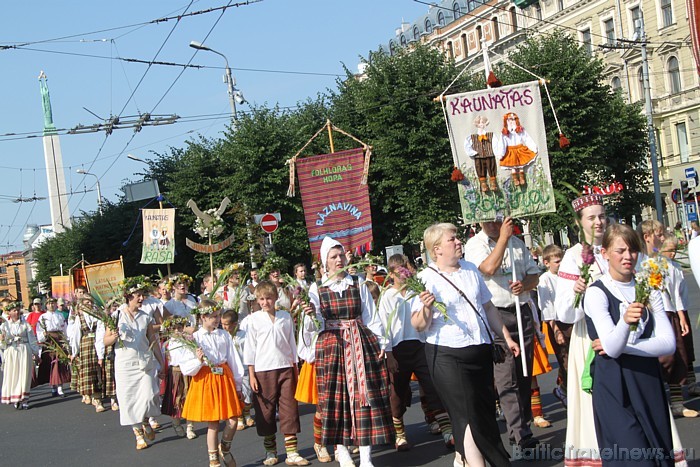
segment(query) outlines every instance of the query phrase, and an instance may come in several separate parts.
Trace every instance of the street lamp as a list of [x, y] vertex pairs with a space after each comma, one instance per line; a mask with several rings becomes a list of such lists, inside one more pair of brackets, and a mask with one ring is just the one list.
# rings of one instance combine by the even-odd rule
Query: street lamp
[[145, 164], [149, 164], [146, 161], [137, 157], [132, 154], [127, 154], [127, 158], [131, 159], [132, 160], [144, 163]]
[[101, 215], [103, 214], [102, 205], [102, 199], [100, 185], [98, 176], [92, 173], [86, 171], [82, 169], [78, 169], [75, 171], [79, 174], [86, 175], [90, 175], [96, 178], [96, 183], [98, 198], [98, 211]]
[[224, 81], [227, 83], [229, 100], [232, 112], [232, 116], [234, 127], [237, 121], [236, 103], [243, 105], [246, 101], [241, 92], [235, 88], [235, 81], [228, 63], [228, 61], [225, 55], [202, 44], [196, 41], [191, 41], [189, 45], [191, 47], [198, 50], [209, 51], [223, 57], [226, 63]]

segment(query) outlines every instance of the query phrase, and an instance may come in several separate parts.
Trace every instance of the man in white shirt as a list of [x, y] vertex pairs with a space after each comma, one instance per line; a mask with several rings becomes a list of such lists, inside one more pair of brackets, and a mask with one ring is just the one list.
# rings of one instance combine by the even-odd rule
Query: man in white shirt
[[[513, 235], [513, 219], [508, 219], [482, 223], [482, 230], [466, 243], [465, 259], [474, 263], [482, 274], [485, 282], [492, 295], [491, 301], [496, 307], [513, 340], [517, 342], [519, 333], [517, 322], [515, 299], [519, 300], [522, 319], [524, 349], [520, 349], [527, 357], [527, 372], [528, 376], [524, 376], [521, 359], [507, 353], [505, 363], [495, 365], [494, 378], [507, 425], [510, 440], [524, 449], [534, 448], [539, 442], [532, 434], [529, 423], [532, 418], [530, 393], [534, 330], [532, 314], [528, 304], [530, 296], [529, 292], [537, 287], [539, 278], [539, 269], [523, 241]], [[495, 342], [503, 347], [507, 344], [496, 335]], [[515, 270], [516, 281], [513, 280], [513, 270]]]

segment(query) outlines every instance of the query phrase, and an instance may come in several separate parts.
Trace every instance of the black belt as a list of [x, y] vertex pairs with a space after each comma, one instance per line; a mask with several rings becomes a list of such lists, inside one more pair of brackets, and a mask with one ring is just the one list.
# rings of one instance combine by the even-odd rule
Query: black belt
[[[500, 311], [506, 312], [514, 314], [516, 313], [516, 307], [517, 306], [514, 305], [507, 307], [495, 307]], [[526, 307], [530, 308], [529, 307], [528, 303], [524, 303], [520, 305], [521, 310]]]

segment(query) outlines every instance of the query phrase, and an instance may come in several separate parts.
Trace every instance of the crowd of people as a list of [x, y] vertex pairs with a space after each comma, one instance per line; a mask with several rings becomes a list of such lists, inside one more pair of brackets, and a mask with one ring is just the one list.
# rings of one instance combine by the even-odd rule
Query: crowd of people
[[[231, 447], [236, 431], [254, 427], [261, 439], [265, 466], [279, 463], [277, 431], [282, 433], [286, 465], [309, 465], [298, 449], [299, 402], [317, 406], [313, 419], [314, 450], [319, 463], [335, 461], [342, 467], [355, 466], [353, 455], [359, 453], [360, 467], [372, 467], [372, 446], [393, 445], [398, 452], [412, 449], [402, 419], [412, 398], [411, 381], [417, 381], [426, 424], [455, 452], [454, 466], [510, 465], [510, 455], [501, 441], [498, 420], [503, 420], [511, 445], [524, 452], [540, 445], [530, 426], [551, 427], [542, 408], [537, 376], [552, 370], [547, 353], [554, 354], [559, 369], [554, 394], [567, 410], [566, 461], [572, 465], [625, 465], [629, 459], [606, 455], [607, 450], [658, 448], [663, 453], [647, 465], [681, 465], [686, 463], [673, 418], [699, 416], [684, 404], [684, 397], [700, 395], [693, 367], [694, 355], [686, 285], [681, 267], [674, 260], [679, 238], [657, 221], [644, 221], [636, 229], [609, 221], [600, 195], [589, 195], [574, 200], [582, 241], [565, 251], [553, 244], [542, 251], [543, 273], [508, 217], [480, 224], [480, 231], [463, 244], [456, 225], [436, 223], [423, 232], [427, 266], [419, 270], [404, 254], [389, 256], [385, 276], [378, 271], [378, 257], [357, 262], [336, 239], [324, 238], [313, 278], [300, 263], [287, 276], [287, 266], [278, 256], [246, 274], [242, 263], [233, 264], [203, 278], [200, 296], [192, 295], [193, 278], [178, 273], [153, 281], [140, 275], [121, 282], [119, 296], [100, 304], [82, 287], [75, 288], [73, 300], [36, 299], [26, 317], [19, 303], [4, 298], [0, 338], [3, 366], [1, 402], [28, 410], [31, 387], [48, 383], [54, 397], [66, 397], [67, 384], [98, 412], [119, 410], [120, 424], [133, 430], [138, 451], [154, 442], [161, 415], [169, 416], [177, 436], [196, 439], [195, 423], [205, 423], [209, 466], [236, 466]], [[636, 272], [652, 271], [644, 282]]]

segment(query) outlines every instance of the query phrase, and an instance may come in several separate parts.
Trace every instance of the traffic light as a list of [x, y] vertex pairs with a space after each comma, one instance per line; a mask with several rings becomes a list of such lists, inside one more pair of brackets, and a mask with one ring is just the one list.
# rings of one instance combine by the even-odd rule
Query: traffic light
[[694, 201], [694, 197], [693, 193], [692, 193], [687, 180], [682, 180], [681, 182], [680, 180], [681, 190], [681, 197], [684, 203], [685, 202], [690, 202]]

